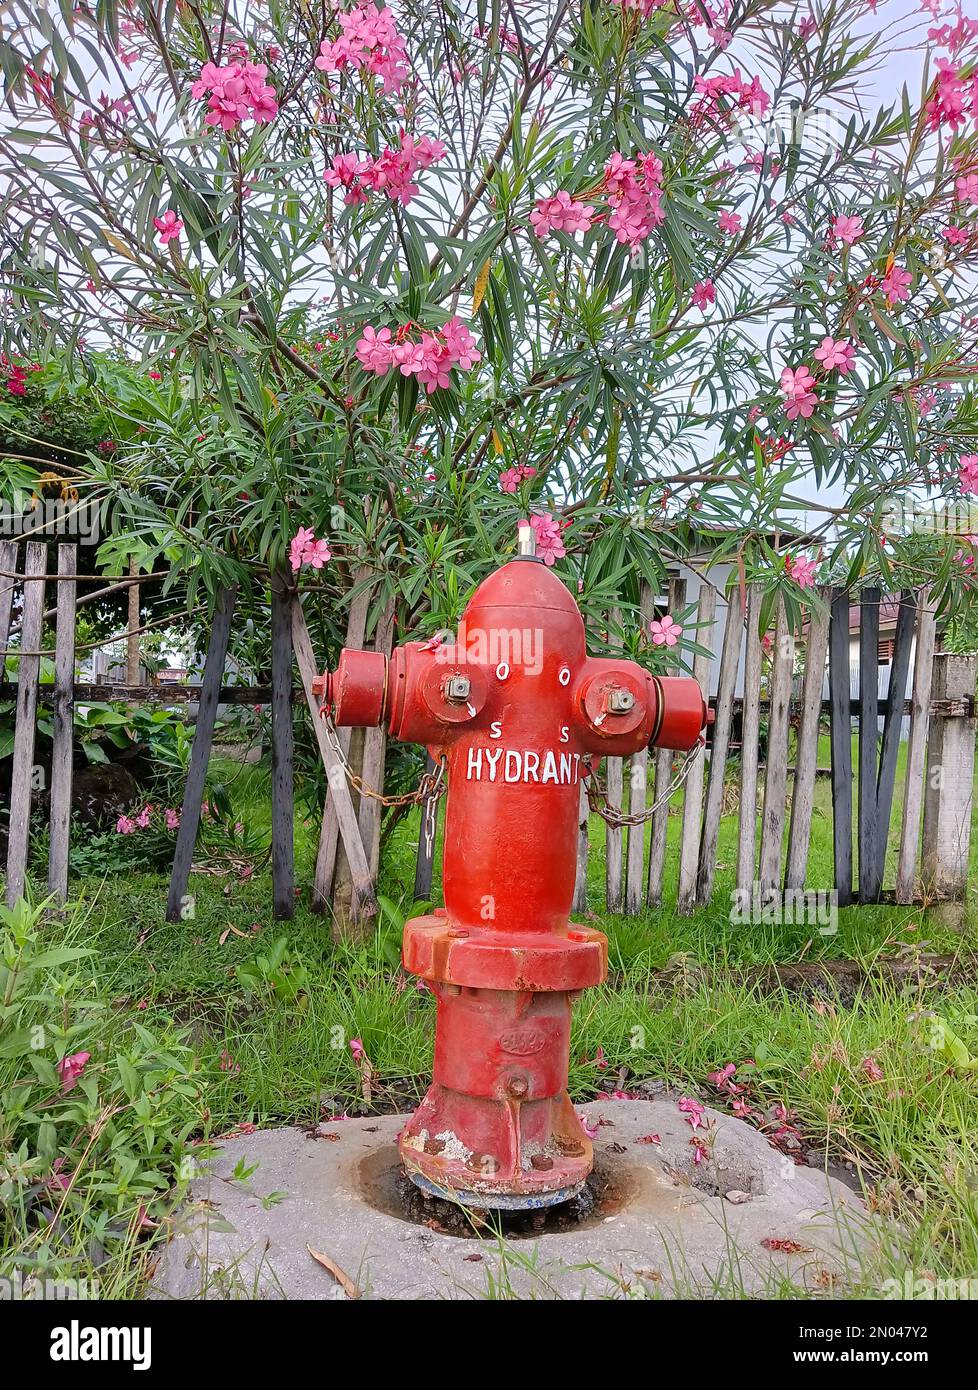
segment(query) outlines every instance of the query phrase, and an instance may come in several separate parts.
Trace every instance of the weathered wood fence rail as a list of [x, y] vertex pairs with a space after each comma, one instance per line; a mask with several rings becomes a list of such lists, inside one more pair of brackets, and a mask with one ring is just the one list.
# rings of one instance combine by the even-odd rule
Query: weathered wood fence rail
[[[900, 594], [887, 693], [881, 698], [878, 684], [879, 590], [859, 594], [859, 690], [851, 695], [849, 592], [819, 590], [803, 641], [789, 631], [782, 606], [770, 642], [758, 633], [759, 591], [730, 591], [720, 650], [709, 747], [679, 790], [656, 811], [649, 827], [605, 828], [605, 894], [608, 910], [633, 912], [663, 903], [670, 813], [678, 814], [677, 912], [688, 914], [714, 896], [720, 828], [731, 794], [729, 755], [738, 740], [736, 886], [743, 892], [805, 889], [821, 736], [828, 715], [832, 778], [834, 883], [839, 905], [963, 896], [967, 882], [975, 750], [977, 657], [937, 653], [934, 611], [925, 592]], [[72, 726], [75, 703], [110, 700], [171, 704], [194, 700], [198, 712], [167, 903], [170, 921], [184, 915], [218, 705], [242, 703], [272, 706], [272, 871], [274, 914], [287, 919], [294, 909], [292, 730], [295, 704], [306, 702], [329, 783], [311, 896], [315, 908], [332, 911], [338, 932], [360, 928], [375, 915], [382, 803], [351, 788], [344, 762], [369, 786], [382, 790], [386, 746], [382, 730], [340, 730], [337, 745], [327, 736], [312, 689], [316, 666], [300, 600], [283, 575], [272, 588], [271, 685], [223, 685], [236, 594], [225, 590], [215, 612], [201, 683], [163, 686], [75, 682], [75, 546], [57, 546], [57, 573], [49, 574], [48, 546], [38, 542], [23, 546], [23, 572], [15, 579], [19, 547], [0, 541], [0, 654], [7, 654], [14, 589], [23, 592], [16, 682], [0, 681], [0, 698], [16, 701], [6, 872], [7, 902], [23, 893], [27, 873], [37, 707], [54, 706], [48, 888], [59, 899], [67, 894], [72, 776]], [[674, 754], [659, 749], [603, 764], [609, 801], [635, 814], [666, 793], [674, 774]], [[394, 611], [386, 609], [368, 638], [369, 587], [363, 587], [349, 614], [346, 645], [391, 650]], [[430, 796], [422, 807], [414, 894], [421, 899], [431, 892], [438, 814], [438, 800]], [[893, 889], [884, 885], [901, 737], [906, 719], [910, 721]], [[45, 588], [57, 584], [54, 684], [39, 681]], [[698, 598], [697, 644], [714, 649], [716, 590], [704, 583]], [[576, 908], [585, 907], [587, 857], [592, 826], [582, 790]], [[706, 694], [712, 662], [701, 654], [692, 668]], [[684, 607], [685, 583], [670, 582], [669, 610]], [[643, 622], [654, 610], [648, 589], [642, 596]], [[302, 684], [293, 686], [293, 656]], [[828, 656], [828, 698], [823, 697]]]

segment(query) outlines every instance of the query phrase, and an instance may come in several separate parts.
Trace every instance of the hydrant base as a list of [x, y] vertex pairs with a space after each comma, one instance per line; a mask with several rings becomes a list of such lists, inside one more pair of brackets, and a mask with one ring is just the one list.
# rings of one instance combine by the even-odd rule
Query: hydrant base
[[422, 1191], [440, 1199], [454, 1202], [459, 1205], [484, 1210], [518, 1211], [547, 1209], [572, 1199], [582, 1191], [586, 1183], [585, 1178], [569, 1186], [549, 1192], [529, 1193], [492, 1193], [443, 1187], [415, 1169], [407, 1169], [408, 1177]]

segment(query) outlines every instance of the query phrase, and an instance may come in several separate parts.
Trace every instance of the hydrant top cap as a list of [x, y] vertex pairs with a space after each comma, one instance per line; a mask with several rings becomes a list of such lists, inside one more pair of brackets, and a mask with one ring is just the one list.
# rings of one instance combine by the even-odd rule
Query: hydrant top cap
[[497, 607], [504, 608], [541, 608], [555, 610], [580, 617], [580, 611], [574, 598], [562, 580], [543, 564], [528, 564], [518, 559], [509, 562], [487, 577], [473, 594], [467, 610], [469, 614], [478, 609]]

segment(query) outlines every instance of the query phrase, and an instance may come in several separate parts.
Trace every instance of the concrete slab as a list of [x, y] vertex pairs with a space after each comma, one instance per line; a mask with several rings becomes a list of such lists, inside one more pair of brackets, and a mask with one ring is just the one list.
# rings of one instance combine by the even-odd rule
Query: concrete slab
[[691, 1127], [673, 1099], [597, 1101], [581, 1108], [597, 1131], [593, 1144], [604, 1187], [593, 1215], [578, 1225], [512, 1240], [446, 1234], [435, 1216], [427, 1226], [404, 1219], [394, 1183], [397, 1166], [395, 1139], [404, 1121], [400, 1116], [329, 1122], [312, 1131], [284, 1127], [230, 1137], [193, 1186], [154, 1277], [151, 1296], [166, 1298], [232, 1298], [343, 1299], [349, 1296], [338, 1279], [309, 1253], [310, 1247], [345, 1272], [361, 1296], [380, 1299], [709, 1297], [768, 1293], [785, 1281], [814, 1293], [843, 1293], [873, 1235], [860, 1200], [838, 1180], [794, 1164], [744, 1121], [707, 1108], [703, 1117], [709, 1156], [696, 1164]]

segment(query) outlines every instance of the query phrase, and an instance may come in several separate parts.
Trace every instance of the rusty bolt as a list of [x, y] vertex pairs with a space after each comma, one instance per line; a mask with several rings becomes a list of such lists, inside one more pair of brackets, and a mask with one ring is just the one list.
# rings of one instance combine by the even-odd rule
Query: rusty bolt
[[531, 1166], [536, 1170], [541, 1171], [549, 1171], [553, 1166], [553, 1159], [543, 1154], [533, 1154], [530, 1159]]
[[499, 1163], [494, 1155], [473, 1153], [465, 1165], [470, 1169], [488, 1176], [493, 1174], [499, 1169]]
[[608, 697], [608, 711], [613, 714], [622, 714], [630, 712], [634, 708], [635, 698], [633, 692], [627, 689], [617, 687], [610, 690]]
[[506, 1088], [509, 1095], [515, 1099], [521, 1099], [527, 1095], [528, 1089], [528, 1083], [526, 1078], [522, 1076], [514, 1076], [509, 1079], [506, 1084]]
[[453, 675], [446, 681], [444, 690], [445, 698], [449, 703], [460, 704], [467, 702], [471, 692], [471, 681], [467, 676]]
[[559, 1135], [555, 1135], [554, 1140], [561, 1153], [567, 1156], [581, 1156], [584, 1152], [584, 1148], [583, 1144], [574, 1139], [564, 1137]]

